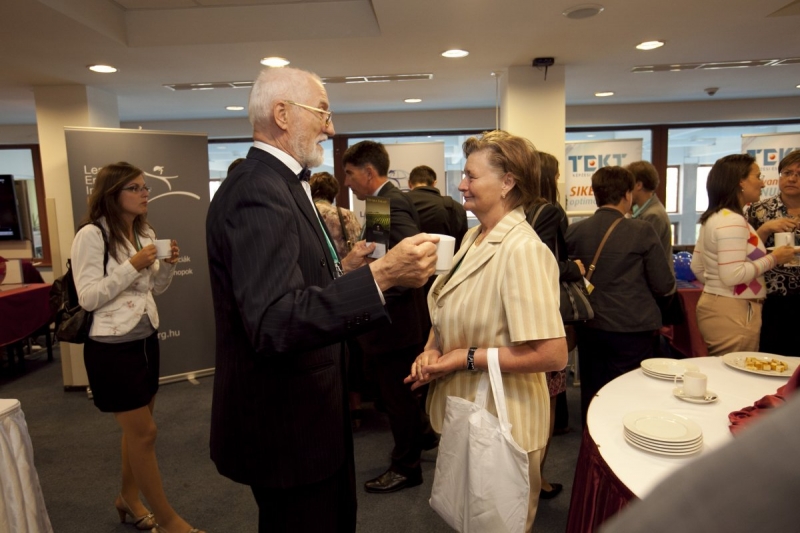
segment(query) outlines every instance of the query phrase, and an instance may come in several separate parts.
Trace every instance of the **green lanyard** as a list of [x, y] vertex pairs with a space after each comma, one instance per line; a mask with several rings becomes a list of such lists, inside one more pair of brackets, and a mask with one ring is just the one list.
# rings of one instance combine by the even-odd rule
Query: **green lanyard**
[[[319, 219], [319, 214], [317, 211], [317, 218], [320, 223], [320, 227], [325, 237], [325, 239], [331, 255], [334, 260], [334, 263], [336, 275], [337, 278], [343, 276], [343, 271], [342, 267], [341, 262], [336, 251], [320, 218]], [[316, 212], [316, 206], [315, 209]]]

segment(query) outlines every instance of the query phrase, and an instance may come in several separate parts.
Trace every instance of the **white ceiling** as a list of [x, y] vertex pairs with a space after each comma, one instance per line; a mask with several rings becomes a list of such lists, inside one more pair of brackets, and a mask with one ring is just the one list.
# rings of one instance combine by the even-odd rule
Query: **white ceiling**
[[[598, 0], [606, 9], [595, 18], [573, 21], [560, 15], [566, 8], [580, 4], [578, 0], [0, 0], [0, 125], [35, 123], [34, 86], [85, 84], [117, 94], [121, 121], [200, 119], [246, 116], [246, 111], [228, 112], [225, 105], [247, 105], [247, 89], [173, 92], [163, 84], [253, 80], [262, 57], [275, 55], [289, 58], [294, 66], [311, 70], [324, 77], [432, 73], [433, 80], [367, 84], [331, 84], [327, 86], [334, 112], [358, 112], [481, 108], [494, 107], [496, 85], [490, 73], [521, 65], [530, 65], [533, 58], [551, 56], [566, 69], [567, 105], [759, 98], [800, 96], [800, 64], [756, 68], [632, 74], [631, 67], [652, 64], [791, 58], [800, 56], [800, 0]], [[638, 42], [655, 39], [666, 40], [666, 47], [647, 52], [634, 49]], [[117, 74], [95, 74], [85, 67], [98, 62], [117, 66]], [[439, 54], [450, 47], [469, 50], [467, 59], [445, 59]], [[592, 94], [603, 89], [617, 94], [601, 101]], [[409, 97], [423, 98], [423, 103], [411, 105], [402, 102]], [[720, 87], [715, 97], [706, 96], [706, 87]]]

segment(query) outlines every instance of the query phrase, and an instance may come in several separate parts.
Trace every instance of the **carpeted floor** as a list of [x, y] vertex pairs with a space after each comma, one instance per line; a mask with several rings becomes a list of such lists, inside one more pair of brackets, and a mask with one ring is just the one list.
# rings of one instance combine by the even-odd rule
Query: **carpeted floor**
[[[20, 399], [25, 414], [35, 453], [35, 461], [52, 525], [56, 533], [135, 532], [134, 528], [120, 524], [113, 506], [119, 483], [119, 441], [121, 433], [111, 415], [100, 413], [83, 392], [63, 391], [59, 355], [56, 349], [56, 361], [47, 364], [45, 351], [28, 357], [26, 373], [19, 375], [0, 374], [0, 397]], [[208, 439], [213, 377], [208, 377], [195, 384], [184, 382], [161, 386], [154, 413], [159, 428], [157, 454], [167, 495], [171, 503], [190, 523], [211, 533], [256, 532], [257, 509], [248, 487], [237, 484], [219, 475], [209, 458]], [[354, 435], [359, 492], [358, 533], [421, 532], [432, 533], [452, 531], [428, 505], [437, 450], [423, 453], [424, 485], [385, 495], [368, 494], [361, 489], [363, 482], [382, 473], [388, 465], [392, 439], [385, 416], [368, 407], [361, 427]], [[573, 475], [580, 442], [579, 421], [579, 389], [570, 387], [568, 391], [571, 432], [553, 439], [544, 472], [551, 481], [565, 484], [564, 492], [555, 499], [541, 502], [533, 531], [544, 533], [565, 531]]]

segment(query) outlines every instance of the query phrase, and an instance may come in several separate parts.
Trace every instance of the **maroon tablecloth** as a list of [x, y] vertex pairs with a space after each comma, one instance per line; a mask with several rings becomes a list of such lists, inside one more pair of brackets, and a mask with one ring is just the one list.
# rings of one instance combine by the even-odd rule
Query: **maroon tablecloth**
[[628, 505], [628, 502], [635, 498], [634, 494], [623, 484], [611, 470], [602, 458], [588, 431], [584, 430], [574, 479], [568, 518], [567, 533], [588, 533], [596, 531], [602, 523]]
[[49, 294], [51, 285], [44, 283], [39, 284], [7, 285], [0, 286], [0, 346], [23, 340], [50, 321]]
[[698, 326], [696, 316], [696, 307], [703, 290], [703, 285], [696, 281], [694, 288], [679, 288], [677, 293], [684, 311], [685, 319], [684, 323], [676, 326], [669, 326], [662, 328], [661, 332], [669, 341], [671, 346], [686, 357], [703, 357], [708, 356], [708, 351]]

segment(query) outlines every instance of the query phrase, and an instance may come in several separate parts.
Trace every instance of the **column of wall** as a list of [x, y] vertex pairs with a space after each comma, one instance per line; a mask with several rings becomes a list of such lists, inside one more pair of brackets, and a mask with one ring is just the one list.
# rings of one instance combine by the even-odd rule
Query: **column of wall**
[[[53, 277], [61, 276], [65, 268], [64, 263], [70, 255], [71, 244], [74, 236], [73, 215], [64, 130], [65, 126], [82, 127], [119, 127], [119, 115], [116, 95], [96, 88], [70, 85], [39, 87], [34, 88], [38, 138], [40, 147], [47, 209], [56, 211], [48, 213], [51, 252], [53, 256]], [[81, 387], [89, 384], [83, 363], [83, 346], [61, 343], [62, 373], [65, 387]]]

